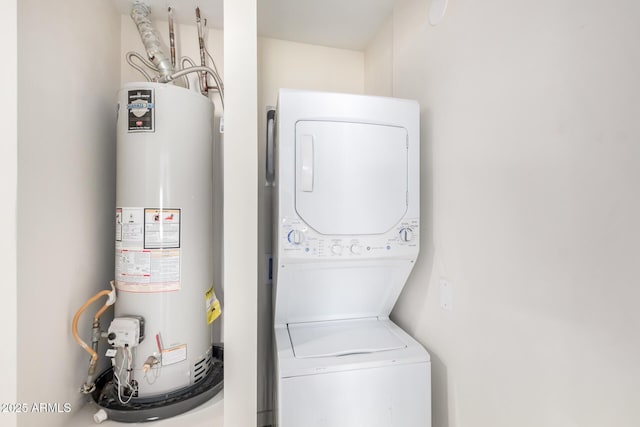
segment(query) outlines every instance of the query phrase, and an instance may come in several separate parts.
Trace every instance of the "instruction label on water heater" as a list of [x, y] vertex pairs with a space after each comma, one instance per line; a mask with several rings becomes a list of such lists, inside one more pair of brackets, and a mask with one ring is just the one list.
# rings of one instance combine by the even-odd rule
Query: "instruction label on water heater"
[[144, 209], [144, 221], [145, 225], [144, 236], [144, 249], [171, 248], [180, 248], [180, 209]]
[[187, 344], [177, 346], [162, 350], [162, 354], [161, 358], [163, 367], [165, 366], [177, 363], [187, 359]]
[[155, 124], [154, 116], [155, 108], [154, 93], [153, 89], [137, 89], [128, 91], [127, 104], [128, 132], [154, 132], [154, 122]]
[[130, 292], [163, 292], [180, 290], [181, 284], [181, 254], [180, 243], [181, 209], [139, 208], [123, 208], [116, 208], [116, 251], [115, 255], [116, 273], [116, 283], [119, 290]]

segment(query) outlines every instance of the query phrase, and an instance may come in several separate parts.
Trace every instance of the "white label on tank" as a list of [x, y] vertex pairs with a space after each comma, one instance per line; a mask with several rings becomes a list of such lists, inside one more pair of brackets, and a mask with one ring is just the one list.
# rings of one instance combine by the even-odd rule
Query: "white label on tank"
[[180, 290], [181, 284], [180, 209], [136, 208], [123, 208], [116, 208], [116, 248], [115, 259], [117, 288], [122, 291], [129, 292], [163, 292]]
[[181, 345], [162, 350], [162, 365], [165, 366], [177, 363], [187, 359], [187, 348], [186, 344]]
[[116, 244], [120, 243], [121, 247], [134, 248], [143, 248], [144, 238], [144, 208], [116, 208], [116, 230], [120, 227], [120, 232], [116, 231], [117, 235], [119, 234], [120, 240], [116, 239]]
[[117, 207], [116, 211], [115, 238], [116, 241], [122, 241], [122, 209]]
[[154, 250], [146, 249], [141, 250], [121, 249], [116, 251], [116, 273], [118, 277], [117, 284], [119, 290], [131, 292], [157, 292], [174, 291], [180, 289], [180, 249], [158, 249]]

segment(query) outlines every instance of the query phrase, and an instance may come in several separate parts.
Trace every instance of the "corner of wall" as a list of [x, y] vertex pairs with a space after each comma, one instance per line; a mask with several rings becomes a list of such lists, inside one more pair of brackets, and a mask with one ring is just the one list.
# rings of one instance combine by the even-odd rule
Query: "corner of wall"
[[[0, 221], [3, 225], [3, 236], [0, 240], [0, 269], [3, 273], [2, 286], [2, 298], [0, 298], [0, 322], [3, 326], [3, 335], [4, 349], [0, 353], [0, 365], [2, 369], [2, 385], [0, 389], [0, 402], [17, 402], [17, 331], [17, 260], [16, 256], [17, 220], [17, 73], [17, 0], [11, 0], [3, 3], [2, 15], [0, 13], [0, 27], [3, 35], [0, 39], [0, 50], [3, 54], [3, 65], [0, 69], [0, 90], [3, 100], [0, 110], [0, 133], [2, 140], [0, 147], [0, 168], [2, 175], [0, 182], [0, 193], [4, 205], [0, 213]], [[1, 413], [2, 426], [15, 427], [17, 422], [16, 415], [9, 413]]]
[[393, 96], [393, 12], [385, 21], [367, 47], [364, 52], [364, 84], [365, 94], [384, 96]]

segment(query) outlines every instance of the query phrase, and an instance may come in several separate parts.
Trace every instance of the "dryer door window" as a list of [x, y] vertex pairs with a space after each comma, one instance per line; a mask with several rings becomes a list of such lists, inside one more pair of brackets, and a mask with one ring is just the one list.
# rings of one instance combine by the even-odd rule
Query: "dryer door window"
[[407, 210], [408, 148], [407, 130], [400, 127], [348, 122], [324, 121], [298, 121], [296, 127], [296, 211], [307, 224], [321, 234], [333, 235], [380, 234], [387, 232], [402, 219]]

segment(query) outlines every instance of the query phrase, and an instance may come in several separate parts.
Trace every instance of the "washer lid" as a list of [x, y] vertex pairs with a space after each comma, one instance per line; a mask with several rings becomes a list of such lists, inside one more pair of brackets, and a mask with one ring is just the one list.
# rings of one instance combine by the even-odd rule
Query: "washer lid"
[[321, 234], [330, 235], [354, 235], [381, 234], [387, 232], [402, 219], [407, 210], [408, 188], [408, 132], [402, 127], [374, 124], [349, 122], [301, 120], [295, 126], [296, 175], [295, 180], [295, 208], [300, 217], [311, 227]]
[[370, 319], [342, 320], [337, 321], [288, 324], [288, 330], [295, 357], [300, 358], [331, 357], [378, 352], [406, 348], [406, 343], [390, 330], [385, 323], [374, 318]]

